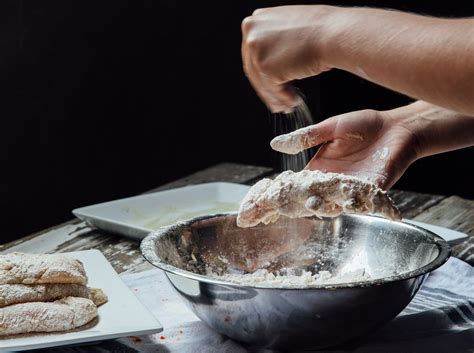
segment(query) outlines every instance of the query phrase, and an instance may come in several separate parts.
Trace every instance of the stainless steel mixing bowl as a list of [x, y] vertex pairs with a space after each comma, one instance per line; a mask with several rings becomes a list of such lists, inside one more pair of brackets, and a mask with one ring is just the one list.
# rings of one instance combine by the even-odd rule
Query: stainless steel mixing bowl
[[[142, 255], [153, 265], [165, 271], [172, 285], [199, 318], [218, 332], [246, 344], [278, 349], [316, 349], [336, 345], [369, 334], [393, 318], [405, 308], [414, 296], [429, 273], [443, 264], [449, 257], [450, 251], [446, 242], [431, 232], [415, 226], [372, 216], [346, 215], [330, 219], [307, 218], [299, 219], [282, 218], [274, 224], [243, 229], [235, 225], [236, 214], [223, 214], [197, 218], [157, 230], [146, 237], [141, 244]], [[242, 272], [264, 267], [272, 271], [278, 271], [289, 266], [315, 272], [327, 269], [334, 274], [361, 266], [371, 275], [371, 281], [322, 285], [302, 289], [286, 288], [269, 288], [262, 285], [247, 286], [206, 277], [206, 268], [218, 272]]]

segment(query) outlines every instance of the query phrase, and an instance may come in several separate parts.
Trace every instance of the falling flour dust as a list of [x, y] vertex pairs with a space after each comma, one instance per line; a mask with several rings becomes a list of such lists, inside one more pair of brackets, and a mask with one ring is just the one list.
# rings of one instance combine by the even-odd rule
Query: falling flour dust
[[[272, 114], [271, 120], [274, 136], [279, 136], [287, 134], [313, 124], [312, 116], [308, 108], [301, 98], [301, 103], [290, 113], [282, 113]], [[278, 153], [278, 168], [283, 171], [285, 170], [300, 171], [305, 167], [312, 157], [312, 151], [302, 149], [291, 154], [283, 153]]]

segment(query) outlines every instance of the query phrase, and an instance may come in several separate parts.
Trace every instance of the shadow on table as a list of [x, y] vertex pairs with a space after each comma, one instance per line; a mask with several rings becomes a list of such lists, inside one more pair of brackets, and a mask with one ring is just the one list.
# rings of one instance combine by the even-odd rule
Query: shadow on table
[[[474, 325], [466, 326], [460, 325], [455, 327], [447, 326], [437, 311], [399, 316], [376, 333], [364, 339], [329, 349], [317, 351], [319, 353], [346, 353], [350, 352], [359, 353], [404, 353], [408, 352], [427, 353], [461, 353], [470, 352], [474, 346]], [[182, 329], [193, 332], [194, 339], [175, 343], [170, 347], [157, 343], [156, 336], [153, 340], [151, 336], [143, 337], [139, 343], [135, 343], [132, 338], [123, 338], [119, 341], [113, 340], [75, 346], [42, 349], [31, 351], [37, 353], [100, 353], [104, 352], [129, 353], [143, 352], [166, 353], [224, 353], [277, 353], [277, 351], [247, 347], [215, 332], [200, 321], [195, 321], [187, 325]], [[289, 353], [308, 353], [308, 351], [293, 351]]]
[[[30, 352], [35, 353], [102, 353], [106, 352], [121, 353], [133, 353], [142, 352], [142, 350], [137, 348], [132, 347], [125, 344], [116, 340], [107, 340], [107, 341], [88, 343], [78, 345], [70, 346], [63, 346], [52, 348], [39, 349], [30, 351]], [[155, 346], [154, 353], [170, 353], [171, 351], [167, 348], [161, 345]]]

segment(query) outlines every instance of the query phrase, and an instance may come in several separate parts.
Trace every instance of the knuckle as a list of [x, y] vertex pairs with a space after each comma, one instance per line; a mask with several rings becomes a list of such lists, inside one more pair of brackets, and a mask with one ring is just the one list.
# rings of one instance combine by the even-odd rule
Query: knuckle
[[251, 77], [251, 72], [250, 72], [248, 63], [245, 60], [243, 63], [243, 71], [246, 76], [246, 77], [250, 79]]
[[258, 8], [254, 10], [252, 14], [254, 16], [261, 14], [266, 10], [263, 8]]
[[366, 117], [372, 118], [376, 118], [378, 113], [376, 110], [372, 109], [365, 109], [361, 111], [361, 114]]
[[242, 31], [244, 34], [247, 33], [253, 28], [255, 20], [250, 16], [248, 17], [247, 17], [242, 20], [241, 27]]
[[264, 74], [268, 74], [271, 70], [272, 68], [272, 64], [271, 60], [266, 59], [261, 56], [262, 55], [257, 55], [254, 60], [255, 65], [259, 72]]
[[259, 40], [254, 36], [248, 36], [245, 40], [244, 42], [246, 47], [251, 50], [254, 49], [256, 49], [259, 45]]

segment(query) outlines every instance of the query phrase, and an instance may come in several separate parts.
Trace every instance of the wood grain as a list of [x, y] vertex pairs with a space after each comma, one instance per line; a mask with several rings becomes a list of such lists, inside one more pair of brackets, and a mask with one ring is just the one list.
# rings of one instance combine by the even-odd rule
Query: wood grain
[[[0, 253], [15, 251], [38, 253], [54, 253], [93, 249], [100, 250], [118, 273], [124, 273], [142, 271], [152, 268], [140, 254], [138, 241], [128, 239], [93, 228], [78, 220], [73, 220], [0, 246]], [[262, 178], [272, 172], [271, 168], [229, 163], [223, 163], [200, 171], [171, 183], [163, 185], [148, 192], [160, 191], [194, 184], [219, 181], [248, 184]]]
[[453, 229], [465, 233], [470, 236], [466, 240], [452, 248], [453, 255], [473, 265], [474, 265], [474, 200], [467, 200], [454, 195], [445, 199], [414, 218], [415, 220], [433, 224]]
[[[14, 251], [56, 253], [92, 249], [98, 249], [103, 253], [118, 273], [140, 272], [152, 267], [144, 260], [139, 251], [139, 242], [131, 240], [93, 228], [78, 220], [73, 220], [46, 230], [0, 246], [0, 253]], [[410, 191], [392, 190], [389, 193], [400, 209], [404, 217], [439, 225], [464, 232], [472, 236], [466, 241], [454, 247], [454, 255], [473, 263], [474, 239], [474, 201], [466, 200], [455, 196], [447, 198], [439, 195], [422, 194]], [[221, 181], [247, 184], [251, 184], [260, 179], [274, 174], [270, 168], [228, 163], [223, 163], [203, 170], [173, 182], [161, 186], [150, 191], [157, 191], [189, 185], [208, 182]]]
[[[139, 242], [127, 239], [92, 228], [76, 219], [67, 222], [12, 242], [0, 246], [0, 253], [14, 251], [37, 252], [46, 252], [51, 253], [93, 249], [97, 249], [102, 252], [118, 273], [139, 272], [152, 268], [144, 259], [139, 252]], [[453, 255], [469, 262], [474, 265], [474, 201], [464, 199], [454, 196], [448, 197], [424, 194], [408, 191], [392, 190], [388, 192], [400, 209], [404, 217], [455, 229], [470, 235], [469, 239], [453, 248]], [[203, 170], [181, 179], [161, 186], [150, 191], [159, 191], [194, 184], [217, 181], [222, 181], [246, 184], [252, 184], [263, 177], [271, 176], [273, 171], [269, 168], [228, 163], [224, 163]], [[127, 338], [119, 340], [110, 340], [98, 344], [83, 347], [51, 348], [47, 352], [69, 352], [73, 353], [114, 351], [129, 352], [138, 351], [126, 344]]]
[[423, 194], [410, 191], [394, 190], [390, 190], [388, 193], [399, 209], [403, 217], [410, 219], [414, 217], [433, 206], [440, 202], [445, 198], [444, 196], [427, 194]]
[[195, 184], [211, 182], [227, 182], [245, 184], [250, 184], [272, 173], [272, 169], [267, 167], [263, 167], [231, 163], [223, 163], [216, 165], [197, 172], [188, 176], [153, 189], [147, 192], [152, 192], [165, 190]]

